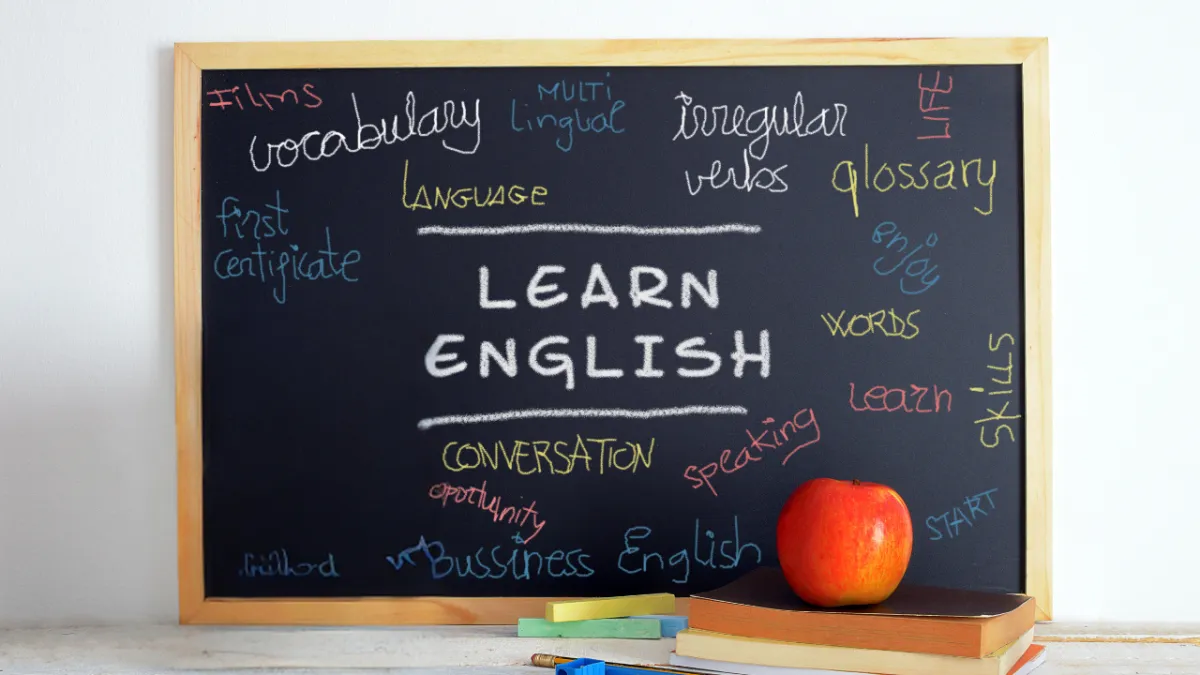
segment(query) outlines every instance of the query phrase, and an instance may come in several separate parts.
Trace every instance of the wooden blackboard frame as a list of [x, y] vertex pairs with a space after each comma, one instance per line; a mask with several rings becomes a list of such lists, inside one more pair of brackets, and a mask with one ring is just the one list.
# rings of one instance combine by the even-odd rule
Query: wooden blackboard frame
[[[285, 624], [308, 625], [471, 624], [515, 623], [518, 617], [542, 615], [547, 597], [451, 597], [279, 599], [210, 598], [204, 588], [202, 470], [202, 332], [200, 195], [201, 189], [201, 79], [204, 69], [250, 69], [555, 66], [793, 66], [1021, 64], [1022, 70], [1024, 240], [1025, 448], [1025, 592], [1036, 598], [1039, 620], [1051, 619], [1050, 545], [1051, 433], [1048, 44], [1045, 38], [992, 38], [984, 39], [473, 41], [233, 43], [176, 43], [175, 48], [174, 133], [174, 248], [179, 604], [181, 624]], [[686, 611], [686, 598], [680, 598], [680, 611]]]

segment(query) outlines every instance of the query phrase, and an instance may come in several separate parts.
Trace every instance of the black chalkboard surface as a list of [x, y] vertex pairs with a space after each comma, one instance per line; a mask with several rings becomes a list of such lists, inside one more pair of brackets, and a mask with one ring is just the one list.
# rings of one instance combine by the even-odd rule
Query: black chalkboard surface
[[203, 572], [205, 596], [216, 598], [415, 596], [595, 596], [662, 591], [684, 595], [716, 587], [775, 559], [774, 518], [794, 487], [818, 476], [885, 482], [904, 496], [913, 516], [915, 541], [908, 582], [1019, 593], [1025, 589], [1024, 279], [1022, 185], [1022, 73], [1019, 64], [827, 67], [558, 67], [203, 70], [200, 121], [200, 218], [202, 294]]

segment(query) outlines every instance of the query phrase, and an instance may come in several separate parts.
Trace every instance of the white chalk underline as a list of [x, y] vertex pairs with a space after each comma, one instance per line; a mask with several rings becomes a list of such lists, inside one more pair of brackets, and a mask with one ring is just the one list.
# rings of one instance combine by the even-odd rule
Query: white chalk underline
[[696, 405], [665, 408], [634, 409], [614, 408], [579, 408], [529, 409], [467, 415], [451, 415], [422, 419], [418, 424], [418, 429], [425, 430], [438, 426], [487, 423], [527, 419], [556, 418], [617, 418], [645, 420], [659, 418], [695, 415], [748, 415], [746, 407], [734, 405]]
[[733, 223], [698, 226], [663, 226], [609, 225], [574, 223], [539, 223], [535, 224], [500, 226], [455, 226], [433, 225], [423, 226], [417, 229], [418, 236], [434, 235], [449, 236], [499, 236], [540, 233], [652, 236], [694, 236], [728, 234], [759, 234], [762, 230], [761, 226], [742, 223]]

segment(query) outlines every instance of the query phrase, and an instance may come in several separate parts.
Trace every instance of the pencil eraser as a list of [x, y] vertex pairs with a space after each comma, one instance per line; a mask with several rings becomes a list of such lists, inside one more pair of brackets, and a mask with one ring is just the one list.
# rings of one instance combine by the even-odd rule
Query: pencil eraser
[[555, 601], [546, 604], [546, 620], [553, 622], [626, 617], [650, 614], [672, 614], [675, 609], [675, 595], [667, 593], [620, 596], [582, 600]]
[[679, 631], [688, 629], [688, 619], [686, 616], [672, 615], [641, 615], [630, 617], [632, 619], [652, 619], [660, 622], [660, 637], [667, 638], [669, 637], [674, 638]]

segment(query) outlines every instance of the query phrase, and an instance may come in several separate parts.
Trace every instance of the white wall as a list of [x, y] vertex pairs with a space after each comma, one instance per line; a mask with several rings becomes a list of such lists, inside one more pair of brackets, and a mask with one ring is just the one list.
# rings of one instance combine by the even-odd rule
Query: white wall
[[1195, 2], [1131, 2], [845, 0], [758, 2], [537, 1], [279, 0], [53, 2], [0, 0], [0, 538], [0, 625], [174, 621], [176, 609], [171, 258], [171, 46], [174, 41], [565, 37], [1050, 36], [1051, 47], [1054, 323], [1054, 604], [1059, 619], [1200, 620], [1200, 519], [1196, 516], [1200, 465], [1195, 406], [1200, 370], [1195, 344], [1200, 333], [1200, 226], [1195, 215], [1200, 157], [1195, 70], [1200, 63]]

